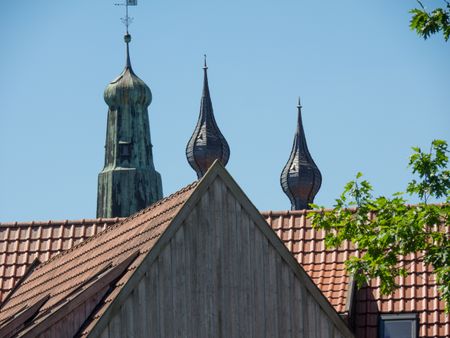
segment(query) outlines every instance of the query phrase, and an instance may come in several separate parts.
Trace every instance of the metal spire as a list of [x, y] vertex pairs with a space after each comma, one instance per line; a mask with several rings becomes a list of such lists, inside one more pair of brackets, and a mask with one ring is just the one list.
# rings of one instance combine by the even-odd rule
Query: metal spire
[[131, 63], [130, 58], [129, 48], [129, 44], [131, 40], [131, 35], [127, 33], [124, 37], [124, 40], [126, 44], [126, 68], [130, 69], [132, 71]]
[[131, 6], [137, 6], [137, 0], [125, 0], [125, 2], [123, 3], [117, 3], [114, 5], [119, 6], [124, 6], [125, 8], [125, 16], [121, 18], [122, 23], [125, 25], [126, 29], [126, 33], [124, 37], [124, 40], [126, 44], [126, 68], [129, 68], [131, 71], [131, 66], [129, 50], [129, 44], [131, 40], [131, 36], [129, 33], [129, 27], [133, 21], [134, 18], [130, 17], [128, 14], [128, 7]]
[[308, 150], [302, 121], [301, 110], [302, 106], [299, 97], [297, 106], [298, 112], [296, 132], [290, 157], [281, 174], [280, 181], [283, 190], [287, 195], [291, 202], [291, 210], [310, 209], [309, 204], [313, 202], [315, 196], [320, 188], [322, 179], [320, 171], [314, 162]]
[[217, 158], [225, 166], [229, 160], [230, 150], [227, 142], [220, 131], [215, 120], [213, 110], [209, 89], [207, 71], [206, 55], [205, 54], [203, 67], [204, 73], [204, 79], [200, 110], [198, 121], [194, 131], [186, 147], [186, 154], [188, 162], [197, 174], [198, 178], [202, 177]]

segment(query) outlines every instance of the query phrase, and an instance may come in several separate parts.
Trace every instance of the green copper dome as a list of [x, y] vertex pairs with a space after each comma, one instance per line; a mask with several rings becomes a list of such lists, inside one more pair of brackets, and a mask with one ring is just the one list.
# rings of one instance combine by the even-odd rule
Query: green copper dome
[[127, 47], [126, 56], [127, 56], [125, 68], [122, 73], [107, 86], [104, 93], [104, 99], [108, 106], [113, 107], [120, 105], [128, 105], [140, 104], [148, 108], [152, 100], [152, 96], [150, 88], [133, 72], [131, 65], [129, 54], [129, 43], [132, 37], [128, 34], [124, 36]]
[[153, 157], [148, 109], [152, 99], [152, 95], [148, 86], [133, 72], [129, 55], [129, 44], [131, 37], [127, 32], [125, 36], [126, 48], [126, 65], [122, 73], [105, 88], [104, 98], [108, 106], [108, 115], [107, 119], [104, 166], [98, 177], [97, 206], [97, 218], [127, 217], [161, 199], [163, 194], [161, 176], [155, 169]]

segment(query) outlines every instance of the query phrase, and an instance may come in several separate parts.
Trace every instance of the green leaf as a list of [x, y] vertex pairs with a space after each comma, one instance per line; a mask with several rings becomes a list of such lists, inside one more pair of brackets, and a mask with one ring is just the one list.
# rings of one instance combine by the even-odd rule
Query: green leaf
[[[390, 294], [398, 287], [395, 282], [396, 278], [404, 275], [408, 272], [399, 266], [400, 257], [412, 253], [423, 252], [425, 263], [432, 266], [435, 273], [441, 297], [445, 302], [447, 311], [450, 311], [450, 234], [442, 227], [432, 227], [437, 224], [450, 226], [450, 172], [447, 168], [448, 164], [448, 143], [440, 139], [432, 142], [430, 153], [424, 152], [419, 147], [414, 147], [409, 163], [412, 173], [416, 176], [408, 184], [406, 190], [410, 195], [421, 198], [424, 202], [414, 206], [407, 206], [403, 193], [399, 192], [390, 197], [382, 196], [372, 197], [373, 188], [367, 180], [359, 181], [363, 174], [357, 173], [356, 180], [347, 183], [332, 210], [313, 213], [310, 217], [314, 228], [325, 230], [325, 242], [327, 247], [339, 247], [345, 240], [354, 244], [363, 253], [361, 258], [353, 256], [346, 261], [346, 268], [355, 278], [356, 282], [361, 285], [374, 278], [379, 278], [381, 294]], [[448, 204], [432, 205], [426, 203], [429, 197], [438, 198], [444, 197]], [[347, 208], [355, 204], [358, 208], [353, 211]], [[369, 217], [369, 213], [375, 213], [375, 217]]]

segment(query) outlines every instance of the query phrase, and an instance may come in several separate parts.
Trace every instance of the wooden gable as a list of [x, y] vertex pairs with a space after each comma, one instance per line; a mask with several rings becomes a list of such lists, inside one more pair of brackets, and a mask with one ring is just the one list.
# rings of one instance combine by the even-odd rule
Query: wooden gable
[[103, 314], [88, 327], [85, 333], [92, 337], [282, 337], [354, 337], [347, 326], [231, 177], [220, 164], [216, 163], [200, 182], [171, 223]]

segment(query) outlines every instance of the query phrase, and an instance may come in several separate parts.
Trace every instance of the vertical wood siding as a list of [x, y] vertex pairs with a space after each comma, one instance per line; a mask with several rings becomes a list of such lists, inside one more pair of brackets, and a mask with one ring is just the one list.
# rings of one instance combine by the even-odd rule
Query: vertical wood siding
[[198, 203], [139, 283], [117, 312], [112, 314], [108, 325], [100, 337], [104, 338], [143, 337], [274, 337], [342, 338], [346, 336], [333, 323], [272, 245], [257, 227], [220, 179], [216, 179]]

